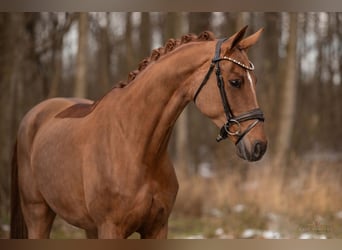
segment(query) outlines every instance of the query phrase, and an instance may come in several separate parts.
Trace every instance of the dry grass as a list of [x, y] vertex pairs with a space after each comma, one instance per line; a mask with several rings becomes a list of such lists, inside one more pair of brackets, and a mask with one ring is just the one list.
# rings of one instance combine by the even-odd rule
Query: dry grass
[[[335, 215], [342, 210], [342, 174], [341, 163], [328, 163], [320, 162], [310, 163], [296, 160], [289, 166], [273, 166], [265, 161], [257, 164], [252, 164], [244, 174], [234, 171], [217, 174], [212, 178], [204, 178], [200, 176], [188, 176], [177, 170], [180, 187], [175, 205], [169, 223], [169, 238], [176, 238], [188, 237], [190, 235], [202, 235], [207, 238], [214, 238], [221, 237], [215, 233], [222, 230], [227, 238], [240, 238], [245, 229], [272, 230], [281, 233], [283, 237], [292, 238], [297, 238], [301, 233], [306, 232], [325, 235], [329, 238], [342, 238], [342, 212], [339, 217]], [[52, 238], [84, 238], [84, 233], [57, 220], [52, 233]], [[0, 229], [0, 239], [8, 234]]]
[[[280, 166], [273, 166], [269, 164], [259, 164], [248, 169], [247, 177], [243, 179], [240, 173], [221, 174], [213, 178], [207, 179], [197, 176], [189, 177], [180, 172], [177, 173], [179, 178], [180, 188], [173, 213], [174, 218], [189, 216], [207, 218], [220, 217], [227, 230], [236, 235], [240, 233], [243, 228], [251, 227], [263, 229], [269, 229], [271, 224], [269, 216], [275, 214], [282, 219], [282, 223], [278, 220], [276, 228], [286, 232], [289, 237], [294, 237], [303, 231], [318, 231], [317, 227], [327, 226], [329, 237], [342, 237], [342, 219], [335, 219], [335, 214], [342, 210], [342, 173], [341, 164], [320, 162], [312, 163], [303, 162], [297, 160], [292, 163], [290, 167]], [[241, 204], [247, 208], [243, 213], [234, 211]]]

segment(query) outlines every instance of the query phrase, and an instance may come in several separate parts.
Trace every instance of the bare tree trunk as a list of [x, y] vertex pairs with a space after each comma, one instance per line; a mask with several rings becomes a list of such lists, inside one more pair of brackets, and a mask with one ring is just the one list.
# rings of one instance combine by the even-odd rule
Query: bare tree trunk
[[149, 55], [151, 51], [151, 45], [152, 35], [150, 19], [150, 13], [148, 12], [144, 12], [141, 14], [140, 33], [140, 38], [141, 44], [140, 42], [139, 56], [139, 60], [141, 60]]
[[236, 19], [236, 31], [232, 32], [234, 33], [240, 30], [245, 26], [246, 26], [245, 17], [246, 14], [242, 12], [240, 13], [238, 13]]
[[[134, 62], [134, 48], [132, 38], [132, 29], [133, 27], [131, 17], [132, 19], [132, 13], [126, 13], [126, 23], [125, 42], [126, 49], [124, 55], [121, 56], [125, 57], [122, 59], [126, 61], [125, 65], [123, 65], [123, 71], [125, 72], [129, 72], [134, 69], [137, 65]], [[142, 60], [142, 58], [140, 59], [141, 58], [137, 59], [135, 60]]]
[[296, 55], [297, 47], [297, 13], [290, 13], [290, 17], [289, 26], [290, 24], [289, 33], [289, 39], [287, 49], [286, 68], [286, 72], [285, 79], [283, 83], [281, 100], [280, 112], [278, 136], [276, 145], [275, 162], [276, 167], [277, 166], [288, 159], [287, 158], [291, 145], [291, 140], [293, 132], [293, 128], [295, 116], [296, 106], [297, 82], [297, 53]]
[[102, 93], [108, 90], [108, 89], [110, 85], [110, 63], [111, 47], [109, 39], [109, 30], [110, 17], [108, 13], [105, 14], [106, 21], [105, 25], [100, 27], [99, 34], [99, 49], [98, 53], [99, 57], [99, 70], [98, 68], [99, 76], [99, 81], [101, 85], [102, 89]]
[[189, 16], [189, 32], [191, 33], [198, 34], [203, 31], [210, 30], [211, 30], [210, 23], [212, 15], [211, 13], [207, 12], [203, 12], [201, 13], [190, 13]]
[[[338, 52], [339, 60], [339, 67], [338, 65], [339, 72], [342, 72], [342, 45], [340, 42], [338, 48], [339, 54]], [[339, 146], [335, 148], [341, 151], [342, 149], [341, 141], [342, 141], [340, 138], [342, 138], [342, 129], [338, 129], [336, 130], [337, 134], [337, 141], [339, 142]], [[342, 27], [342, 13], [336, 13], [336, 27], [341, 27]], [[338, 103], [335, 107], [335, 114], [339, 114], [341, 112], [342, 102], [342, 98], [338, 98]], [[336, 95], [340, 97], [342, 96], [342, 79], [339, 80], [338, 90], [336, 91]], [[338, 29], [340, 30], [336, 33], [339, 39], [339, 41], [342, 41], [342, 32], [341, 28]], [[342, 124], [342, 117], [341, 115], [337, 115], [337, 124]]]
[[78, 44], [77, 62], [76, 75], [74, 94], [75, 97], [79, 97], [84, 98], [87, 96], [87, 62], [88, 42], [88, 38], [89, 20], [88, 13], [80, 13], [79, 15]]
[[[52, 54], [53, 52], [52, 61], [52, 65], [53, 69], [51, 85], [49, 89], [48, 95], [48, 99], [53, 97], [58, 96], [58, 88], [61, 82], [62, 78], [62, 70], [63, 62], [62, 58], [63, 42], [64, 35], [69, 31], [70, 27], [74, 20], [74, 14], [65, 14], [66, 19], [64, 24], [60, 27], [56, 27], [58, 26], [58, 21], [54, 20], [55, 25], [51, 39], [52, 39]], [[58, 16], [52, 16], [57, 20]]]
[[54, 69], [52, 79], [51, 86], [49, 90], [48, 97], [48, 98], [52, 98], [53, 97], [58, 96], [58, 88], [60, 81], [61, 83], [62, 76], [62, 57], [61, 48], [57, 48], [54, 52], [53, 65]]
[[34, 50], [34, 28], [40, 14], [28, 13], [5, 13], [0, 16], [0, 117], [0, 142], [1, 146], [0, 155], [0, 217], [8, 211], [10, 187], [10, 166], [18, 125], [25, 112], [37, 102], [37, 100], [41, 99], [42, 87], [37, 68]]

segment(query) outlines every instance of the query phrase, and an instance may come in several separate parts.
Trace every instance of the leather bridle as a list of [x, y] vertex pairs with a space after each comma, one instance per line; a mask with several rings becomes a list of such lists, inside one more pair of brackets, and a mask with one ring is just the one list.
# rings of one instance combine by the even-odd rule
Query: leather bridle
[[[264, 116], [262, 111], [258, 108], [248, 111], [238, 116], [234, 116], [230, 107], [227, 97], [224, 85], [224, 81], [222, 76], [220, 67], [219, 62], [223, 60], [231, 61], [232, 62], [247, 70], [252, 71], [254, 70], [254, 66], [250, 61], [250, 67], [232, 58], [224, 56], [225, 57], [220, 58], [221, 47], [222, 43], [227, 39], [225, 38], [223, 39], [219, 39], [216, 45], [215, 54], [212, 60], [210, 67], [203, 80], [201, 84], [195, 93], [194, 98], [195, 103], [200, 92], [209, 79], [212, 72], [216, 65], [216, 72], [217, 82], [225, 113], [227, 121], [222, 127], [219, 134], [216, 139], [217, 142], [227, 138], [228, 135], [237, 137], [235, 144], [238, 144], [241, 139], [250, 131], [261, 121], [264, 122]], [[250, 120], [256, 120], [248, 126], [243, 132], [241, 129], [241, 123]], [[237, 128], [233, 131], [229, 130], [235, 125]]]

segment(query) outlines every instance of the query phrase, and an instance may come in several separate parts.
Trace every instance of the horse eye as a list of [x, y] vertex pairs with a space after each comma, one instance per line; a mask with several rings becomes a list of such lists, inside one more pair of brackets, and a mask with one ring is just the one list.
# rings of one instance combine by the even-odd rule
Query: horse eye
[[240, 88], [242, 83], [241, 79], [232, 79], [234, 80], [229, 80], [229, 82], [232, 86], [236, 88]]

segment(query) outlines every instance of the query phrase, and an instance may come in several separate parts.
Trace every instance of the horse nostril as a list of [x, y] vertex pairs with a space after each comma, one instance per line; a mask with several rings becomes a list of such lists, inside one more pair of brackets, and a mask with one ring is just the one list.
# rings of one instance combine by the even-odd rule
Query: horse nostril
[[254, 144], [253, 150], [252, 153], [252, 160], [255, 161], [259, 160], [264, 154], [266, 150], [266, 146], [267, 147], [265, 143], [258, 141], [257, 140]]

